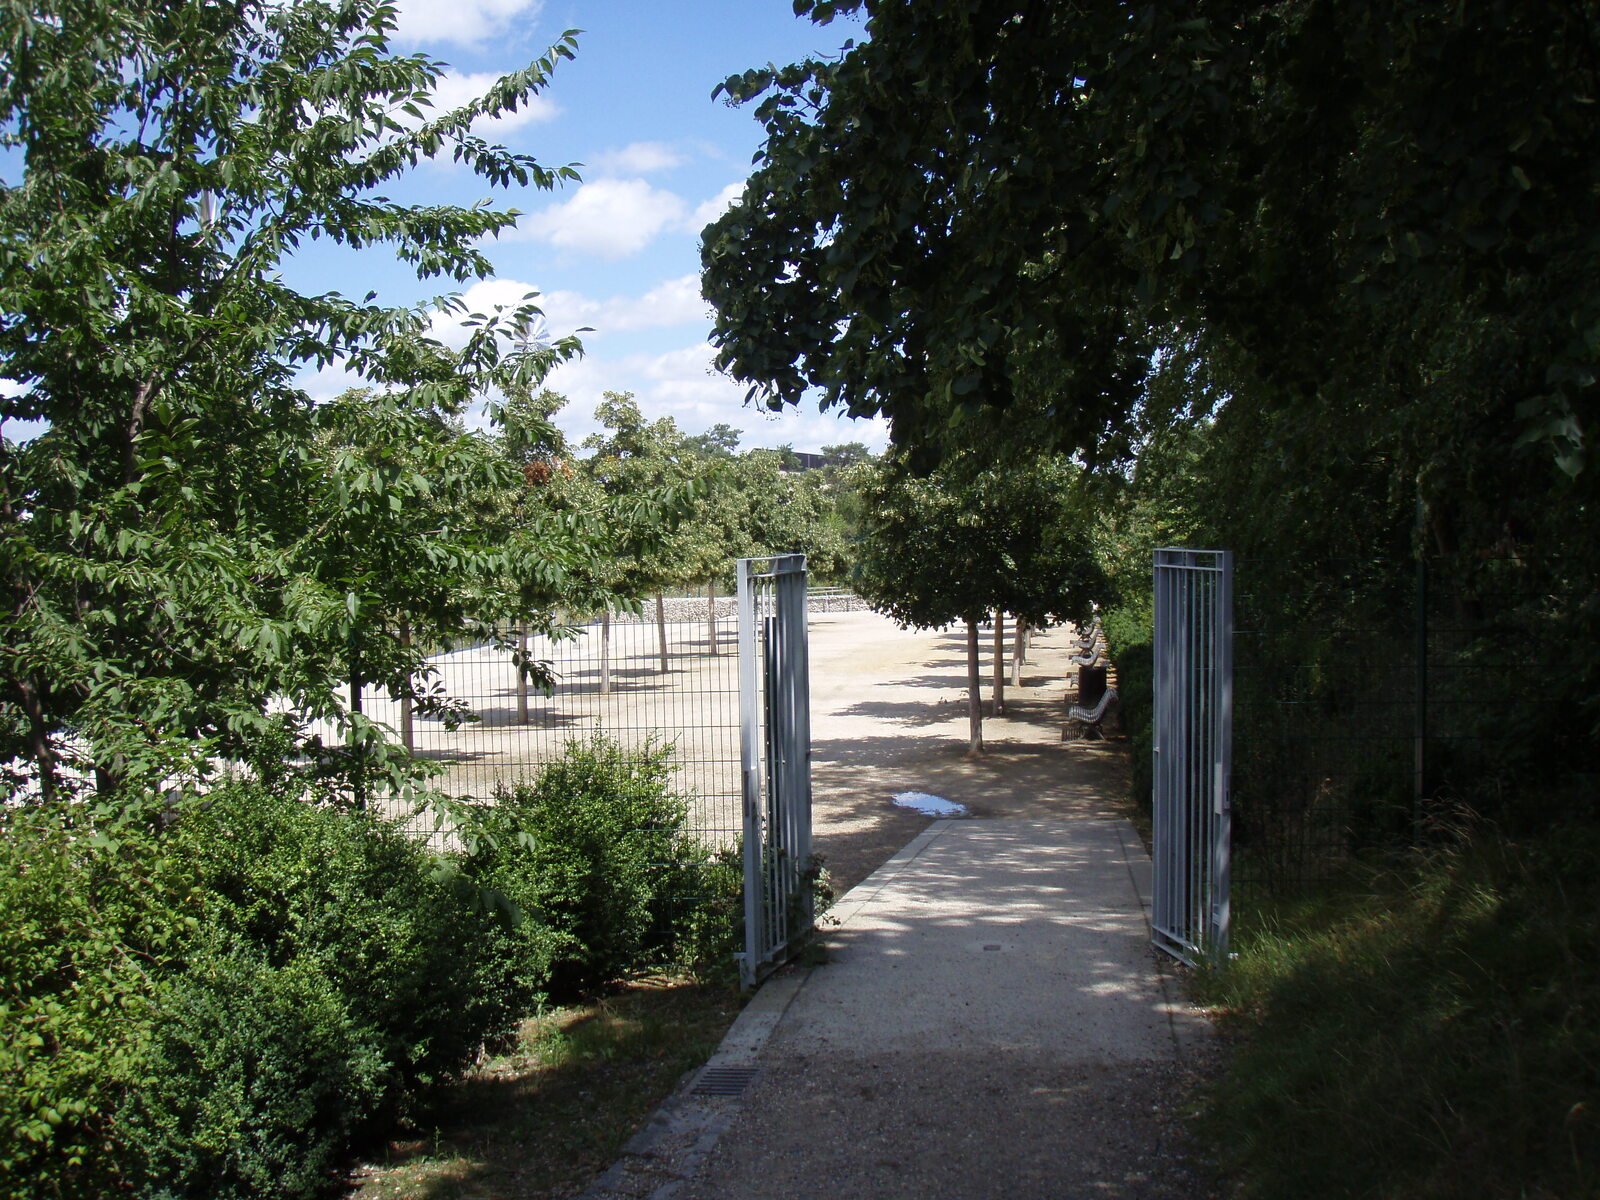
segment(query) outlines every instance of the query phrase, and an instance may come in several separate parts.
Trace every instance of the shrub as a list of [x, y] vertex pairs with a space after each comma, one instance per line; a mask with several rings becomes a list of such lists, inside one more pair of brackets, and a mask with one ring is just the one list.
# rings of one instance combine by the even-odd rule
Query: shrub
[[515, 987], [499, 963], [498, 917], [426, 850], [382, 817], [275, 797], [252, 785], [235, 785], [215, 794], [202, 809], [186, 816], [174, 830], [178, 850], [189, 860], [208, 899], [208, 925], [236, 945], [247, 947], [268, 966], [281, 969], [300, 959], [315, 963], [349, 1004], [352, 1020], [376, 1037], [384, 1061], [390, 1065], [389, 1099], [402, 1089], [447, 1077], [471, 1061], [484, 1041], [509, 1029], [537, 997], [537, 980]]
[[0, 851], [0, 1015], [8, 1033], [0, 1053], [0, 1196], [90, 1196], [135, 1191], [150, 1197], [307, 1197], [324, 1189], [356, 1133], [401, 1107], [416, 1086], [458, 1072], [473, 1061], [484, 1042], [510, 1030], [542, 992], [549, 940], [535, 920], [511, 931], [468, 881], [377, 817], [316, 805], [251, 784], [233, 784], [178, 808], [177, 821], [160, 833], [123, 823], [113, 839], [91, 829], [83, 811], [64, 806], [7, 813]]
[[163, 988], [144, 1081], [126, 1096], [118, 1115], [118, 1138], [128, 1156], [137, 1158], [143, 1194], [153, 1200], [192, 1196], [218, 1200], [313, 1196], [327, 1187], [358, 1126], [378, 1108], [391, 1067], [382, 1055], [383, 1038], [354, 1019], [351, 1002], [316, 958], [296, 957], [274, 967], [250, 948], [212, 936]]
[[123, 1092], [143, 1075], [153, 1016], [148, 1000], [153, 977], [161, 972], [193, 929], [195, 901], [181, 876], [156, 855], [148, 839], [113, 842], [90, 834], [83, 810], [64, 804], [42, 809], [6, 810], [0, 818], [0, 1086], [0, 1196], [98, 1197], [121, 1189], [123, 1159], [116, 1151], [112, 1115]]
[[671, 961], [686, 927], [695, 919], [697, 879], [710, 853], [684, 830], [688, 806], [671, 788], [671, 747], [653, 743], [631, 750], [599, 735], [588, 742], [572, 742], [562, 758], [546, 766], [535, 779], [512, 789], [481, 814], [475, 834], [485, 843], [465, 864], [469, 877], [504, 894], [522, 913], [535, 914], [562, 940], [551, 970], [551, 991], [564, 996], [590, 991], [639, 968]]

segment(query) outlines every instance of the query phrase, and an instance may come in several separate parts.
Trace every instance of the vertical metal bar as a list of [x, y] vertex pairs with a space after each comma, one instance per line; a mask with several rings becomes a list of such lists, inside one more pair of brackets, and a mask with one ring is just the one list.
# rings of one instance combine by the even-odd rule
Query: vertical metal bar
[[1225, 961], [1229, 952], [1231, 917], [1231, 805], [1234, 645], [1234, 557], [1232, 551], [1224, 551], [1220, 556], [1218, 635], [1217, 671], [1219, 680], [1217, 793], [1216, 826], [1214, 833], [1213, 899], [1213, 952], [1218, 961]]
[[517, 666], [517, 713], [518, 723], [525, 725], [529, 723], [529, 687], [525, 664], [528, 648], [528, 632], [525, 624], [518, 624], [518, 636], [519, 656], [525, 661]]
[[741, 987], [747, 990], [753, 986], [759, 962], [763, 904], [760, 754], [758, 732], [760, 698], [758, 692], [755, 587], [751, 560], [737, 561], [740, 741], [743, 818], [745, 949], [740, 965]]
[[1153, 699], [1155, 724], [1152, 751], [1152, 818], [1154, 873], [1152, 921], [1159, 943], [1165, 946], [1170, 936], [1174, 874], [1172, 826], [1170, 803], [1170, 765], [1173, 761], [1170, 742], [1172, 732], [1171, 713], [1171, 573], [1167, 568], [1166, 551], [1156, 550], [1154, 557]]
[[[411, 696], [404, 691], [399, 698], [399, 729], [402, 745], [408, 754], [415, 754], [414, 710]], [[400, 643], [409, 649], [411, 645], [411, 631], [409, 623], [402, 621], [399, 628]], [[408, 686], [413, 682], [408, 678]]]
[[[1415, 576], [1415, 679], [1413, 839], [1420, 843], [1425, 817], [1427, 794], [1428, 666], [1428, 571], [1419, 539]], [[1421, 500], [1418, 504], [1418, 523], [1422, 521]]]
[[[812, 853], [812, 814], [811, 735], [809, 717], [809, 608], [807, 563], [804, 556], [798, 556], [796, 583], [791, 615], [795, 650], [791, 664], [794, 698], [792, 716], [794, 727], [796, 786], [790, 796], [797, 825], [796, 853], [801, 870], [808, 868]], [[802, 904], [808, 930], [814, 922], [814, 895], [802, 878], [803, 895]]]

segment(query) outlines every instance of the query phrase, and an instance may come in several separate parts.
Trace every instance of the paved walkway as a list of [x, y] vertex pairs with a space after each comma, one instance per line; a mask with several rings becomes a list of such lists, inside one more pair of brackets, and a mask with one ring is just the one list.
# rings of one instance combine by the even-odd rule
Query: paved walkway
[[662, 1107], [586, 1197], [709, 1200], [852, 1198], [1185, 1198], [1206, 1195], [1206, 1185], [1187, 1166], [1176, 1107], [1210, 1026], [1184, 1005], [1167, 968], [1148, 947], [1149, 862], [1133, 828], [1123, 820], [1085, 817], [1052, 820], [1005, 818], [936, 821], [837, 904], [825, 964], [782, 974], [760, 989], [706, 1067]]

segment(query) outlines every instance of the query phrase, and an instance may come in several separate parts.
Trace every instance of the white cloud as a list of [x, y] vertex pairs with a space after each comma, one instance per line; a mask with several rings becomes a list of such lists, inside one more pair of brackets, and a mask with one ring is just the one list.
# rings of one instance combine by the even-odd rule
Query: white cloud
[[399, 0], [395, 38], [410, 44], [429, 43], [450, 43], [465, 46], [475, 46], [533, 24], [542, 8], [542, 0]]
[[[423, 111], [426, 119], [433, 119], [479, 98], [498, 82], [500, 75], [492, 72], [462, 73], [447, 71], [438, 80], [433, 93], [433, 107]], [[486, 137], [497, 138], [512, 130], [531, 123], [547, 121], [560, 114], [559, 106], [542, 95], [534, 95], [518, 106], [517, 111], [505, 113], [496, 118], [480, 118], [472, 124], [474, 132]]]
[[696, 207], [688, 223], [689, 231], [698, 235], [706, 226], [719, 217], [742, 195], [746, 185], [743, 180], [726, 186], [714, 197], [703, 202]]
[[500, 278], [476, 282], [462, 294], [464, 313], [436, 313], [428, 334], [453, 349], [463, 347], [471, 331], [461, 325], [464, 316], [472, 313], [491, 314], [498, 308], [509, 310], [520, 306], [531, 293], [546, 316], [550, 334], [563, 338], [584, 327], [593, 331], [580, 336], [586, 341], [614, 332], [704, 322], [710, 313], [699, 291], [699, 276], [691, 274], [662, 282], [641, 296], [616, 296], [599, 301], [570, 290], [541, 294], [537, 285], [516, 279]]
[[[511, 310], [521, 306], [528, 294], [539, 291], [534, 285], [516, 280], [499, 278], [476, 282], [461, 297], [465, 309], [458, 313], [439, 312], [433, 316], [428, 335], [455, 350], [465, 346], [472, 331], [462, 325], [463, 319], [473, 313], [492, 315], [497, 308]], [[535, 301], [545, 308], [545, 298], [541, 297]], [[562, 335], [570, 330], [559, 330]]]
[[314, 402], [320, 403], [329, 401], [348, 389], [372, 386], [369, 382], [350, 370], [341, 361], [315, 370], [303, 370], [296, 378], [295, 383], [307, 393]]
[[656, 189], [642, 179], [602, 179], [582, 184], [570, 199], [523, 218], [518, 224], [517, 235], [543, 240], [559, 248], [591, 253], [610, 259], [619, 259], [639, 252], [662, 230], [678, 225], [687, 213], [682, 199], [670, 191]]
[[701, 296], [699, 275], [690, 274], [665, 281], [639, 297], [619, 296], [604, 300], [595, 300], [572, 291], [556, 291], [545, 298], [543, 305], [555, 329], [562, 333], [588, 325], [598, 336], [612, 332], [699, 322], [708, 319], [709, 307]]
[[595, 175], [642, 175], [675, 167], [686, 161], [685, 157], [666, 143], [655, 141], [642, 141], [632, 143], [618, 150], [604, 152], [593, 157], [585, 166]]

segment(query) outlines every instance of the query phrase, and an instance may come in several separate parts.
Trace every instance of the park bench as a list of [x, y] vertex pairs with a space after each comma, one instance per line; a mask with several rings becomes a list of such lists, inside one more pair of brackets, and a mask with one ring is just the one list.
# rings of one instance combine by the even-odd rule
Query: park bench
[[1103, 656], [1103, 647], [1097, 643], [1084, 648], [1081, 652], [1070, 656], [1069, 661], [1080, 666], [1089, 666], [1098, 665]]
[[[1104, 739], [1102, 726], [1111, 704], [1117, 699], [1117, 689], [1109, 686], [1092, 707], [1086, 707], [1076, 704], [1071, 706], [1068, 713], [1069, 719], [1081, 725], [1081, 734], [1086, 740], [1091, 732]], [[1066, 730], [1062, 735], [1066, 738]]]

